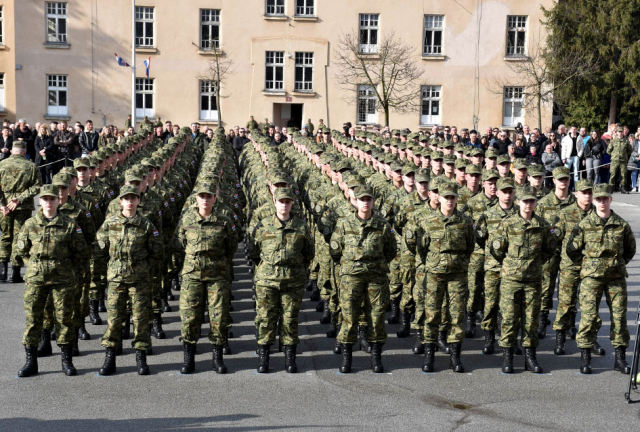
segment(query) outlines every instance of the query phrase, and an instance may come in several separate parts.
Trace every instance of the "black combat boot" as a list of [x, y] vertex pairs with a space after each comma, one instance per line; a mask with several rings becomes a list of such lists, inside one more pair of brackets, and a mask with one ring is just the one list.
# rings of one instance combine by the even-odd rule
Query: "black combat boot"
[[8, 265], [8, 263], [6, 262], [0, 262], [0, 283], [3, 283], [7, 281]]
[[195, 370], [195, 358], [196, 344], [184, 343], [183, 345], [184, 361], [183, 365], [180, 371], [181, 374], [192, 374]]
[[313, 287], [312, 280], [307, 280], [307, 281], [305, 285], [305, 290], [308, 291], [312, 291], [313, 289]]
[[105, 304], [104, 300], [100, 299], [102, 300], [98, 300], [98, 312], [107, 312], [106, 304]]
[[161, 313], [155, 313], [151, 329], [151, 335], [155, 337], [157, 339], [163, 339], [166, 337], [165, 333], [162, 328], [162, 322]]
[[52, 354], [51, 335], [50, 329], [43, 329], [41, 335], [41, 340], [37, 348], [37, 357], [44, 357], [48, 356]]
[[169, 304], [165, 295], [162, 300], [162, 311], [165, 312], [170, 312], [172, 311], [172, 307]]
[[336, 343], [333, 349], [333, 353], [336, 354], [341, 354], [342, 352], [342, 344], [336, 341]]
[[181, 288], [178, 276], [171, 280], [171, 289], [175, 291], [180, 291]]
[[399, 321], [399, 305], [400, 299], [398, 296], [398, 298], [391, 300], [390, 304], [391, 308], [391, 313], [388, 319], [388, 323], [391, 324], [397, 324]]
[[270, 345], [258, 345], [258, 349], [259, 363], [257, 370], [258, 373], [269, 373], [269, 367]]
[[514, 350], [513, 346], [508, 348], [504, 348], [503, 363], [502, 368], [502, 372], [506, 374], [512, 374], [514, 371], [513, 362], [514, 354]]
[[622, 347], [615, 347], [615, 355], [614, 370], [619, 371], [624, 374], [630, 374], [630, 368], [626, 361], [626, 348], [621, 346]]
[[599, 356], [604, 356], [606, 353], [605, 349], [601, 347], [599, 343], [596, 341], [595, 340], [593, 348], [591, 350], [592, 354], [601, 355]]
[[554, 354], [557, 355], [565, 355], [566, 353], [566, 334], [565, 330], [557, 330], [556, 333], [556, 341], [554, 350]]
[[573, 312], [570, 315], [570, 339], [575, 340], [577, 335], [576, 318], [576, 314], [577, 313]]
[[329, 324], [331, 321], [331, 313], [329, 309], [329, 300], [325, 300], [323, 306], [323, 314], [320, 320], [321, 325], [322, 324]]
[[102, 324], [102, 320], [98, 312], [99, 307], [98, 306], [98, 300], [90, 300], [89, 306], [90, 310], [89, 317], [93, 325], [100, 325]]
[[72, 362], [72, 345], [60, 345], [61, 351], [61, 362], [62, 370], [66, 376], [74, 376], [78, 373]]
[[105, 360], [103, 365], [99, 372], [100, 375], [105, 376], [113, 374], [116, 372], [116, 348], [107, 348], [106, 351]]
[[425, 345], [422, 341], [423, 335], [423, 330], [418, 330], [416, 333], [416, 339], [414, 345], [412, 349], [413, 354], [423, 354], [425, 349]]
[[540, 312], [539, 319], [538, 331], [538, 335], [539, 339], [544, 339], [546, 336], [547, 322], [548, 316], [548, 312]]
[[373, 343], [372, 346], [371, 364], [371, 368], [374, 373], [384, 373], [384, 367], [381, 360], [382, 348], [382, 343]]
[[403, 310], [400, 314], [400, 327], [397, 333], [397, 338], [407, 338], [410, 334], [410, 312]]
[[591, 349], [587, 348], [583, 348], [582, 350], [581, 348], [581, 362], [580, 373], [583, 374], [590, 374], [592, 373], [591, 362]]
[[446, 354], [450, 354], [451, 353], [451, 349], [449, 345], [446, 341], [447, 341], [447, 336], [446, 331], [440, 331], [438, 335], [437, 347], [439, 351]]
[[310, 281], [312, 285], [312, 291], [310, 296], [310, 300], [315, 302], [320, 300], [320, 292], [317, 286], [317, 281], [315, 280], [311, 280], [313, 281]]
[[285, 369], [287, 373], [297, 373], [296, 356], [296, 345], [284, 345], [285, 363]]
[[77, 327], [75, 330], [75, 336], [70, 346], [71, 346], [71, 352], [74, 357], [76, 357], [80, 356], [79, 346], [78, 344], [79, 338], [78, 333], [79, 335], [79, 330]]
[[370, 343], [368, 342], [367, 337], [367, 331], [368, 327], [363, 325], [359, 327], [359, 331], [360, 349], [368, 353], [371, 353], [372, 347]]
[[525, 371], [530, 371], [537, 374], [542, 373], [543, 371], [542, 367], [538, 364], [536, 356], [536, 348], [529, 348], [525, 347]]
[[489, 330], [485, 331], [485, 344], [481, 352], [485, 355], [490, 355], [494, 353], [495, 347], [495, 330]]
[[163, 286], [165, 297], [168, 301], [173, 301], [175, 300], [175, 296], [172, 293], [171, 288], [171, 284], [168, 280], [165, 286]]
[[136, 362], [138, 370], [138, 375], [149, 375], [149, 368], [147, 364], [146, 357], [146, 350], [137, 349], [135, 350], [136, 354]]
[[215, 370], [217, 374], [227, 374], [227, 368], [224, 364], [223, 359], [223, 345], [213, 345], [212, 352], [212, 364], [213, 370]]
[[353, 344], [342, 344], [342, 359], [341, 364], [339, 369], [340, 373], [350, 373], [352, 365], [352, 352]]
[[464, 373], [464, 368], [461, 362], [460, 356], [461, 352], [461, 342], [451, 343], [450, 363], [450, 367], [454, 372], [459, 373]]
[[425, 344], [424, 354], [425, 356], [422, 368], [423, 372], [429, 373], [434, 371], [434, 359], [436, 348], [436, 344], [430, 343]]
[[29, 377], [38, 374], [37, 351], [38, 348], [35, 346], [25, 346], [26, 362], [22, 369], [18, 370], [18, 377]]
[[324, 308], [324, 305], [325, 301], [321, 299], [321, 300], [317, 303], [315, 308], [316, 312], [323, 312]]
[[332, 317], [329, 329], [326, 333], [326, 337], [329, 338], [336, 338], [340, 328], [337, 324], [337, 322], [336, 313], [332, 313]]
[[466, 315], [465, 324], [465, 337], [470, 339], [475, 337], [476, 328], [475, 313], [467, 311]]
[[13, 266], [12, 264], [12, 271], [11, 276], [9, 282], [12, 283], [23, 283], [24, 281], [20, 273], [21, 269], [21, 267]]
[[123, 321], [122, 325], [121, 336], [122, 340], [126, 340], [130, 338], [130, 316], [126, 315]]
[[51, 331], [51, 340], [56, 340], [57, 338], [57, 327], [54, 325], [53, 324]]
[[80, 340], [91, 340], [91, 336], [86, 329], [84, 322], [78, 330], [78, 335]]
[[223, 346], [222, 347], [222, 351], [224, 355], [231, 355], [232, 353], [232, 351], [230, 347], [228, 339], [232, 337], [233, 336], [231, 332], [232, 331], [227, 330], [227, 338]]

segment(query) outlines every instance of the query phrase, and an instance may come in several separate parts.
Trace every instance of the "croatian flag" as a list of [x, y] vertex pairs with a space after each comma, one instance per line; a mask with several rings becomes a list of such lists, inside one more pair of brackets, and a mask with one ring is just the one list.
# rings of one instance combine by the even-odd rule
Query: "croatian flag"
[[151, 58], [149, 57], [148, 59], [144, 61], [144, 64], [146, 72], [146, 77], [149, 78], [150, 64], [150, 62]]
[[116, 58], [116, 62], [117, 60], [118, 65], [125, 67], [129, 67], [131, 66], [115, 53], [114, 54]]

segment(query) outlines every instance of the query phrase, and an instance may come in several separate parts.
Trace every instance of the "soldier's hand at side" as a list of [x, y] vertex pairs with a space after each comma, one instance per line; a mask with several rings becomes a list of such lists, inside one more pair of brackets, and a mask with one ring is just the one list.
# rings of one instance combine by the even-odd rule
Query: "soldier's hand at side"
[[16, 198], [12, 198], [7, 206], [7, 208], [10, 212], [11, 211], [15, 210], [20, 203], [20, 201]]

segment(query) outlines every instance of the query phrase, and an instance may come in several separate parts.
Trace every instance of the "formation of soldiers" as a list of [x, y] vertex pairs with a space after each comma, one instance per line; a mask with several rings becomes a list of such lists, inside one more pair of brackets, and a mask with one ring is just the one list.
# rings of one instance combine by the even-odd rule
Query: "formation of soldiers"
[[[199, 132], [195, 123], [164, 144], [152, 136], [152, 124], [143, 124], [138, 134], [77, 160], [54, 177], [52, 185], [40, 186], [34, 165], [24, 159], [24, 149], [14, 144], [11, 157], [0, 164], [1, 213], [0, 280], [21, 281], [20, 268], [26, 264], [25, 287], [26, 330], [23, 339], [27, 360], [18, 376], [38, 374], [37, 357], [52, 354], [51, 338], [61, 347], [62, 369], [68, 375], [75, 375], [72, 357], [79, 354], [78, 340], [90, 339], [84, 323], [101, 324], [100, 312], [107, 312], [107, 329], [101, 341], [106, 350], [101, 375], [116, 373], [116, 358], [123, 352], [123, 341], [132, 335], [139, 375], [149, 374], [146, 356], [152, 352], [152, 337], [163, 339], [162, 312], [170, 311], [171, 289], [179, 290], [184, 362], [180, 373], [193, 373], [201, 325], [209, 320], [213, 370], [226, 374], [223, 355], [229, 353], [234, 252], [242, 240], [254, 274], [258, 373], [269, 372], [270, 347], [278, 340], [285, 355], [285, 371], [297, 373], [298, 317], [305, 289], [310, 291], [329, 337], [337, 340], [332, 352], [341, 355], [340, 373], [350, 373], [353, 349], [357, 346], [371, 354], [371, 370], [383, 373], [382, 349], [387, 337], [385, 321], [399, 323], [398, 338], [416, 335], [413, 353], [424, 354], [423, 372], [433, 372], [436, 351], [449, 354], [451, 370], [463, 373], [462, 342], [476, 336], [476, 323], [480, 320], [485, 340], [483, 354], [493, 354], [498, 336], [505, 374], [514, 372], [514, 356], [524, 353], [526, 370], [542, 373], [535, 353], [540, 339], [545, 337], [559, 273], [558, 310], [553, 328], [556, 332], [555, 355], [564, 355], [567, 336], [576, 340], [582, 354], [580, 372], [591, 373], [591, 354], [605, 355], [596, 338], [601, 322], [597, 309], [604, 293], [612, 313], [611, 338], [615, 351], [614, 369], [630, 373], [624, 354], [630, 338], [626, 321], [626, 266], [635, 254], [635, 239], [628, 224], [611, 210], [611, 186], [579, 181], [573, 194], [569, 191], [570, 172], [562, 166], [553, 171], [554, 190], [545, 189], [543, 168], [518, 159], [513, 166], [508, 156], [394, 129], [391, 139], [358, 130], [355, 141], [321, 124], [316, 139], [290, 128], [291, 140], [276, 147], [267, 135], [269, 124], [259, 125], [251, 119], [249, 141], [238, 155], [220, 127], [209, 141]], [[40, 207], [31, 218], [33, 199], [39, 194]], [[581, 310], [579, 329], [576, 325], [577, 305]]]

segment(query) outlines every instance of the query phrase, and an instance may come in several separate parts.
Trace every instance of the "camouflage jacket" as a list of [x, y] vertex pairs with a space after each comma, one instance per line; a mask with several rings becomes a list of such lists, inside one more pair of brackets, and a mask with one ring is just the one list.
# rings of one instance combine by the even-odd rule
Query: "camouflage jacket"
[[449, 217], [445, 217], [440, 210], [429, 212], [425, 219], [420, 223], [416, 234], [416, 255], [425, 266], [428, 272], [439, 274], [452, 274], [458, 272], [468, 272], [469, 258], [475, 247], [473, 228], [473, 222], [470, 217], [457, 210]]
[[485, 253], [484, 270], [487, 271], [500, 272], [501, 268], [501, 264], [491, 255], [489, 249], [497, 228], [503, 219], [512, 215], [518, 211], [518, 207], [514, 204], [510, 209], [505, 210], [498, 204], [483, 212], [475, 226], [475, 236], [477, 244], [484, 249]]
[[7, 159], [3, 160], [0, 164], [0, 204], [6, 206], [11, 199], [17, 198], [20, 202], [16, 210], [34, 210], [34, 202], [33, 198], [38, 194], [41, 186], [40, 175], [35, 164], [27, 160], [24, 156], [16, 155], [12, 155]]
[[561, 268], [563, 269], [580, 270], [580, 262], [574, 263], [569, 257], [566, 252], [567, 243], [573, 230], [593, 209], [585, 211], [580, 208], [576, 202], [560, 211], [556, 217], [552, 224], [553, 231], [556, 237], [557, 244], [561, 244]]
[[613, 138], [607, 148], [606, 153], [611, 155], [611, 161], [623, 162], [626, 164], [630, 156], [633, 151], [631, 144], [629, 144], [628, 140], [624, 138], [621, 139], [617, 138]]
[[600, 218], [594, 210], [586, 216], [578, 225], [574, 227], [566, 244], [566, 252], [569, 258], [578, 263], [582, 260], [580, 277], [607, 278], [611, 279], [628, 277], [626, 266], [636, 254], [636, 240], [629, 224], [612, 210], [611, 215], [607, 220]]

